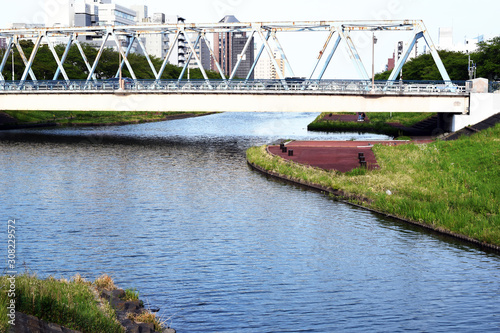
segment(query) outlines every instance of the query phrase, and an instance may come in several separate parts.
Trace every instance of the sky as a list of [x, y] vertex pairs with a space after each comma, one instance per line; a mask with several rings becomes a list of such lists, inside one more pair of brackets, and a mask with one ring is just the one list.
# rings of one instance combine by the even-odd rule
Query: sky
[[[439, 27], [453, 27], [454, 43], [462, 43], [465, 37], [471, 38], [483, 35], [488, 38], [500, 35], [500, 26], [498, 22], [498, 13], [500, 13], [500, 0], [479, 0], [471, 3], [461, 0], [355, 0], [346, 1], [328, 0], [195, 0], [183, 1], [161, 0], [114, 0], [115, 3], [127, 6], [139, 4], [148, 6], [150, 16], [157, 12], [163, 12], [168, 15], [178, 15], [193, 23], [206, 23], [217, 22], [225, 15], [234, 15], [242, 22], [265, 21], [304, 21], [335, 20], [412, 19], [423, 20], [435, 44], [438, 43]], [[323, 45], [327, 35], [317, 34], [311, 35], [288, 35], [278, 36], [297, 76], [308, 76]], [[0, 14], [0, 27], [6, 27], [13, 22], [43, 23], [45, 15], [43, 8], [44, 1], [50, 1], [56, 4], [66, 0], [25, 0], [4, 2]], [[391, 56], [398, 40], [408, 41], [409, 35], [402, 33], [379, 33], [377, 36], [378, 42], [375, 48], [375, 72], [381, 71]], [[326, 75], [331, 77], [350, 76], [346, 69], [352, 65], [347, 58], [347, 53], [343, 50], [336, 55]], [[371, 43], [364, 42], [358, 49], [367, 71], [371, 72]]]

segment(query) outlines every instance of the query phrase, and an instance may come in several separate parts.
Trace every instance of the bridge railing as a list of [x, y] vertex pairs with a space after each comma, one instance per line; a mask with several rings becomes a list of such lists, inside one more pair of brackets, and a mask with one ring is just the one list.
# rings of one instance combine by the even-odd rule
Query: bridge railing
[[268, 93], [277, 92], [281, 93], [288, 92], [319, 92], [337, 94], [366, 94], [370, 93], [383, 94], [467, 94], [468, 90], [465, 81], [377, 81], [373, 82], [366, 80], [308, 80], [296, 79], [274, 80], [150, 80], [133, 80], [129, 78], [125, 78], [121, 87], [118, 79], [84, 81], [86, 80], [67, 80], [5, 81], [0, 83], [0, 92], [10, 92], [65, 91], [91, 91], [95, 92], [104, 91], [116, 91], [121, 90], [143, 92], [201, 92], [226, 93], [233, 92], [255, 92]]

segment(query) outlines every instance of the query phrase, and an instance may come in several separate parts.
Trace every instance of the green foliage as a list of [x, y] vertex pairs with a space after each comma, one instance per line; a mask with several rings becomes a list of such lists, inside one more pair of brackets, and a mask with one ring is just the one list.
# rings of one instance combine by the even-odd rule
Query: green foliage
[[[71, 329], [78, 330], [84, 332], [123, 332], [123, 327], [114, 319], [114, 312], [106, 314], [100, 307], [96, 299], [94, 294], [87, 284], [57, 280], [51, 277], [45, 280], [38, 279], [35, 275], [25, 274], [16, 277], [15, 288], [16, 311], [35, 316], [45, 321], [55, 323]], [[1, 307], [6, 308], [5, 286], [7, 285], [6, 276], [0, 277], [0, 284], [2, 288], [0, 295]], [[5, 327], [5, 322], [1, 324], [1, 327]]]
[[[359, 169], [345, 174], [306, 167], [268, 154], [263, 146], [247, 150], [247, 160], [266, 169], [296, 179], [341, 190], [356, 197], [363, 197], [368, 199], [363, 205], [403, 218], [431, 225], [435, 228], [449, 231], [491, 244], [500, 245], [500, 168], [498, 162], [500, 158], [500, 123], [496, 127], [486, 130], [469, 137], [463, 137], [455, 141], [437, 141], [427, 145], [409, 144], [397, 146], [375, 145], [373, 149], [380, 167], [380, 170], [367, 170], [364, 174]], [[391, 195], [386, 194], [387, 190], [392, 191]]]
[[[132, 123], [148, 121], [158, 121], [165, 120], [167, 116], [186, 114], [178, 112], [152, 112], [130, 111], [49, 111], [5, 111], [3, 112], [17, 119], [19, 124], [28, 123], [56, 123], [60, 125], [97, 124], [111, 124]], [[189, 113], [192, 114], [203, 114], [203, 112]]]
[[7, 332], [9, 328], [9, 322], [10, 318], [8, 317], [9, 311], [7, 307], [9, 304], [10, 300], [8, 296], [8, 292], [10, 283], [7, 279], [7, 276], [1, 276], [0, 279], [0, 332]]
[[365, 175], [367, 172], [367, 168], [363, 167], [359, 167], [361, 168], [356, 168], [352, 170], [345, 173], [346, 176], [356, 176]]
[[[42, 80], [53, 80], [57, 68], [57, 64], [48, 46], [43, 44], [39, 49], [35, 58], [32, 68], [36, 78]], [[73, 80], [83, 80], [88, 78], [89, 71], [83, 59], [77, 46], [73, 45], [68, 53], [67, 58], [64, 64], [64, 68], [69, 78]], [[97, 79], [107, 79], [115, 77], [119, 68], [119, 53], [110, 48], [105, 48], [102, 54], [95, 72]], [[128, 56], [129, 63], [138, 79], [154, 79], [155, 77], [145, 56], [133, 53]], [[168, 63], [161, 78], [165, 80], [172, 79], [178, 79], [183, 68]], [[18, 50], [14, 47], [15, 80], [21, 80], [25, 67]], [[91, 66], [98, 55], [98, 50], [93, 46], [87, 43], [82, 43], [82, 49]], [[21, 40], [20, 43], [25, 54], [28, 60], [35, 46], [31, 40]], [[7, 80], [11, 80], [12, 76], [12, 61], [9, 55], [3, 74]], [[164, 60], [151, 55], [151, 61], [158, 72]], [[199, 69], [193, 69], [190, 73], [190, 79], [203, 79], [203, 75]], [[61, 58], [65, 50], [65, 45], [55, 45], [56, 54]], [[212, 71], [207, 71], [207, 76], [211, 79], [220, 79], [220, 75]], [[132, 77], [126, 65], [125, 65], [121, 74], [125, 77]], [[0, 50], [0, 56], [3, 57], [5, 50]], [[183, 79], [187, 79], [187, 73], [185, 73]], [[63, 79], [62, 73], [57, 79]]]
[[476, 62], [477, 66], [477, 76], [487, 78], [490, 80], [500, 80], [500, 37], [496, 37], [486, 42], [480, 42], [478, 46], [478, 52], [474, 53], [471, 57]]
[[134, 301], [139, 300], [139, 292], [134, 288], [132, 289], [126, 289], [125, 291], [125, 295], [124, 300], [129, 301]]
[[[500, 37], [496, 37], [488, 41], [478, 43], [478, 50], [470, 55], [471, 59], [477, 64], [477, 77], [483, 77], [492, 80], [496, 80], [500, 79]], [[403, 80], [443, 80], [434, 61], [430, 54], [424, 54], [407, 62], [403, 67]], [[440, 57], [452, 81], [453, 80], [469, 80], [468, 69], [468, 60], [469, 55], [461, 52], [442, 51], [438, 51]], [[376, 80], [387, 80], [391, 74], [391, 70], [374, 75]]]
[[[429, 54], [424, 54], [407, 62], [403, 67], [403, 79], [406, 80], [442, 80], [442, 78], [431, 54]], [[460, 52], [442, 51], [438, 51], [438, 52], [449, 75], [452, 80], [468, 80], [468, 56], [465, 54]], [[391, 71], [375, 74], [375, 80], [387, 80], [391, 73]]]
[[367, 114], [370, 122], [346, 122], [326, 120], [322, 119], [329, 113], [321, 113], [312, 123], [308, 125], [308, 130], [315, 131], [322, 131], [327, 132], [334, 131], [357, 132], [371, 132], [395, 136], [400, 136], [402, 131], [402, 130], [389, 124], [392, 123], [396, 123], [408, 127], [435, 115], [435, 113], [407, 113], [371, 112]]

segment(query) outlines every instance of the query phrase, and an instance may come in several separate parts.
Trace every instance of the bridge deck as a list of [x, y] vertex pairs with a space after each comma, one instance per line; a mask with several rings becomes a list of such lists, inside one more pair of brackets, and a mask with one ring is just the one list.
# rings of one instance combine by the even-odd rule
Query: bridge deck
[[23, 110], [86, 111], [172, 111], [183, 112], [187, 111], [244, 112], [401, 112], [438, 112], [464, 114], [469, 111], [469, 96], [465, 94], [400, 94], [356, 92], [294, 91], [154, 91], [131, 91], [127, 90], [103, 91], [14, 91], [0, 92], [0, 110]]

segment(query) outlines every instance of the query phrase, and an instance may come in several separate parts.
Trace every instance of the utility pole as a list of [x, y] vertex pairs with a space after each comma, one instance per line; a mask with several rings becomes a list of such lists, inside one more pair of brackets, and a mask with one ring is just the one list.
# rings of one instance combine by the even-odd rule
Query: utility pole
[[[403, 41], [399, 41], [398, 44], [398, 61], [402, 55], [403, 51]], [[403, 70], [401, 67], [400, 76], [400, 80], [402, 84], [403, 78]]]
[[122, 59], [121, 52], [121, 48], [120, 46], [119, 55], [119, 89], [122, 90], [124, 89], [124, 86], [122, 78]]
[[15, 79], [15, 71], [14, 56], [14, 51], [15, 50], [11, 49], [12, 59], [12, 81], [16, 80]]
[[374, 32], [372, 32], [372, 91], [376, 90], [375, 89], [374, 82], [374, 46], [377, 42], [377, 38], [375, 36]]
[[470, 55], [469, 53], [468, 60], [468, 67], [469, 79], [472, 80], [476, 78], [476, 70], [477, 68], [475, 63], [471, 59]]

